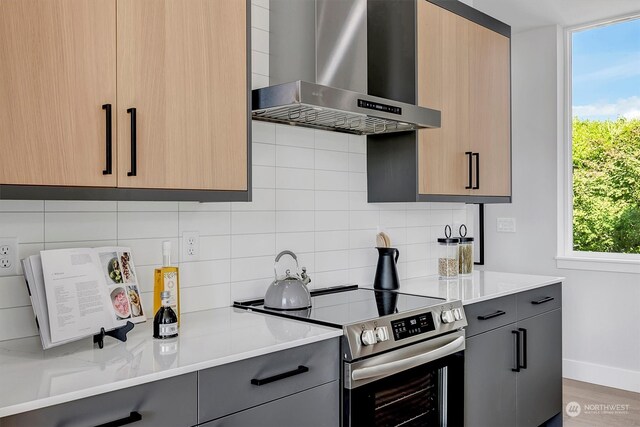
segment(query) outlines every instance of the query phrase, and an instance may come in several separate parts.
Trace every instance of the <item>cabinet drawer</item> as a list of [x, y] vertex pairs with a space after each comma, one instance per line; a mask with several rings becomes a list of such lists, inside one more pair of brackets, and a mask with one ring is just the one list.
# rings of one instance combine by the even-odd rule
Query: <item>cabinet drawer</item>
[[338, 380], [333, 382], [255, 407], [202, 425], [202, 427], [245, 427], [250, 426], [273, 427], [334, 427], [339, 425], [339, 399], [340, 393]]
[[[187, 427], [196, 424], [197, 404], [197, 373], [193, 373], [104, 394], [74, 401], [0, 419], [0, 427], [27, 426], [32, 427], [47, 426], [84, 427], [105, 424], [128, 417], [134, 411], [140, 414], [141, 419], [134, 423], [135, 427], [173, 426], [178, 427], [182, 426]], [[116, 425], [126, 425], [122, 423]]]
[[[249, 359], [198, 372], [198, 422], [201, 423], [277, 399], [323, 384], [337, 380], [339, 376], [340, 353], [339, 348], [339, 338], [324, 341]], [[293, 374], [288, 377], [282, 374]]]
[[562, 304], [562, 290], [561, 283], [555, 284], [535, 289], [517, 294], [517, 308], [518, 320], [524, 319], [530, 317], [549, 311], [560, 308]]
[[483, 332], [516, 322], [517, 318], [516, 307], [516, 295], [508, 295], [508, 296], [497, 298], [490, 300], [467, 305], [464, 308], [467, 318], [468, 324], [466, 336], [468, 337], [473, 336]]

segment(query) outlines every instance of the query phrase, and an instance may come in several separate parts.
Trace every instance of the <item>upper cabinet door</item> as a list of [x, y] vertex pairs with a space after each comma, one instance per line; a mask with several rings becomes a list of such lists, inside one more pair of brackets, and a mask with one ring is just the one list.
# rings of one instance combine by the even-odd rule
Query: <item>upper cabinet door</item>
[[441, 127], [437, 129], [425, 129], [419, 131], [419, 193], [434, 195], [468, 195], [469, 167], [468, 156], [464, 154], [469, 150], [469, 121], [470, 117], [469, 98], [470, 77], [469, 72], [469, 48], [470, 28], [473, 24], [465, 19], [426, 1], [418, 1], [417, 39], [418, 43], [418, 105], [441, 111]]
[[[471, 190], [473, 195], [485, 196], [511, 196], [511, 143], [510, 64], [510, 40], [504, 36], [479, 25], [473, 25], [471, 29], [469, 58], [470, 73], [475, 83], [470, 86], [470, 100], [471, 146], [473, 152], [478, 153], [479, 157], [473, 159], [474, 175], [474, 184], [478, 189]], [[475, 182], [477, 173], [479, 182]], [[479, 171], [474, 171], [477, 166]]]
[[[247, 6], [245, 0], [118, 0], [117, 25], [118, 49], [118, 187], [138, 188], [214, 190], [247, 190], [248, 129], [247, 30]], [[135, 116], [135, 143], [132, 133]]]
[[[115, 109], [116, 95], [116, 0], [0, 0], [0, 150], [0, 184], [72, 186], [116, 186], [115, 164], [111, 175], [103, 173], [107, 169], [107, 108], [102, 105], [111, 104]], [[110, 129], [115, 136], [115, 115]]]

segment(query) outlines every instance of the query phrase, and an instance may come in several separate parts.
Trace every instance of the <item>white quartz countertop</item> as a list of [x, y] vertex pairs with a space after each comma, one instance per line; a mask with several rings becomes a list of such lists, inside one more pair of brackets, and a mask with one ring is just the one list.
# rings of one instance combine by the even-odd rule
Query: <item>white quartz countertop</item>
[[38, 337], [0, 342], [0, 417], [28, 411], [154, 381], [328, 339], [342, 335], [342, 330], [231, 308], [222, 308], [182, 315], [179, 336], [172, 340], [153, 340], [152, 335], [152, 320], [139, 324], [129, 333], [127, 342], [123, 343], [106, 336], [103, 350], [93, 346], [91, 337], [59, 347], [43, 351]]
[[466, 305], [533, 289], [564, 281], [563, 277], [533, 275], [484, 271], [474, 271], [472, 275], [466, 276], [460, 276], [456, 279], [450, 280], [439, 280], [437, 276], [401, 280], [399, 292], [443, 298], [448, 300], [459, 299]]

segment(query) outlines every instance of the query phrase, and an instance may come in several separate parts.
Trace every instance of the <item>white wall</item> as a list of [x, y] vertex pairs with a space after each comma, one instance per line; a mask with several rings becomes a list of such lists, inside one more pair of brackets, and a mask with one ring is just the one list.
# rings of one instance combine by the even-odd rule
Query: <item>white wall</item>
[[[485, 221], [486, 241], [486, 269], [515, 272], [566, 276], [563, 292], [563, 339], [564, 373], [566, 377], [640, 392], [640, 275], [563, 269], [557, 269], [555, 260], [557, 244], [557, 144], [562, 105], [558, 106], [558, 99], [562, 100], [563, 86], [558, 83], [558, 75], [562, 76], [563, 55], [562, 48], [562, 31], [556, 25], [515, 34], [512, 39], [513, 113], [513, 203], [509, 205], [487, 205]], [[496, 220], [499, 216], [516, 218], [516, 233], [496, 233]]]
[[[464, 204], [403, 204], [375, 205], [366, 203], [366, 139], [362, 137], [254, 122], [253, 131], [253, 202], [249, 203], [95, 202], [0, 201], [0, 236], [18, 236], [21, 258], [45, 249], [110, 245], [118, 244], [132, 247], [145, 307], [151, 307], [153, 269], [161, 263], [161, 242], [166, 239], [173, 241], [174, 260], [179, 261], [179, 238], [184, 231], [198, 231], [201, 236], [200, 261], [181, 263], [181, 308], [185, 312], [229, 305], [234, 299], [261, 297], [273, 277], [273, 259], [280, 250], [290, 249], [299, 254], [312, 279], [312, 285], [318, 287], [349, 283], [369, 284], [373, 279], [377, 254], [374, 248], [377, 227], [385, 228], [400, 251], [399, 273], [402, 278], [424, 276], [435, 272], [434, 238], [442, 234], [444, 225], [464, 222], [466, 217]], [[0, 340], [36, 335], [32, 311], [22, 276], [0, 278]], [[252, 7], [253, 43], [253, 83], [256, 87], [268, 84], [268, 1], [255, 0]]]

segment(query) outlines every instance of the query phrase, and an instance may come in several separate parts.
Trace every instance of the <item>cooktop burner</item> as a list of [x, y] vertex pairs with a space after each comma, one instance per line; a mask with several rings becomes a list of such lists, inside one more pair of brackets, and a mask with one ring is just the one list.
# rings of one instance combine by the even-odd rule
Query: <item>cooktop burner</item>
[[366, 288], [359, 288], [355, 286], [338, 286], [340, 287], [328, 288], [311, 291], [312, 301], [312, 307], [308, 309], [289, 311], [276, 310], [264, 307], [263, 300], [254, 300], [234, 302], [235, 306], [285, 317], [308, 321], [328, 326], [341, 328], [347, 325], [373, 320], [385, 316], [403, 313], [429, 307], [443, 303], [444, 299], [406, 294], [390, 291], [377, 290]]
[[265, 308], [263, 299], [234, 302], [235, 307], [342, 329], [344, 334], [341, 347], [344, 360], [351, 361], [381, 353], [410, 344], [458, 331], [467, 325], [461, 301], [421, 296], [392, 291], [377, 290], [352, 286], [341, 286], [311, 291], [312, 308], [293, 311], [283, 311]]

